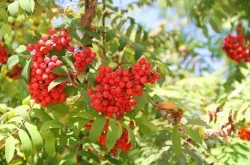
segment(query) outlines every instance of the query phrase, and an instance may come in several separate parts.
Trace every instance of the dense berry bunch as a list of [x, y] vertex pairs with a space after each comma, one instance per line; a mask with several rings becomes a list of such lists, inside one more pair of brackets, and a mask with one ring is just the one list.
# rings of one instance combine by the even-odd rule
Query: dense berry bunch
[[36, 44], [32, 45], [33, 44], [28, 44], [26, 48], [27, 48], [28, 51], [32, 51], [33, 55], [32, 56], [32, 60], [38, 62], [43, 61], [43, 59], [50, 51], [55, 50], [60, 51], [64, 49], [68, 49], [68, 51], [73, 52], [74, 50], [74, 48], [71, 44], [70, 46], [70, 42], [72, 39], [68, 34], [67, 29], [61, 29], [57, 35], [56, 30], [57, 29], [52, 28], [49, 30], [50, 36], [46, 34], [42, 35], [42, 39], [39, 40]]
[[246, 126], [248, 127], [243, 127], [239, 129], [239, 136], [241, 139], [250, 141], [250, 126]]
[[75, 68], [76, 68], [80, 71], [84, 71], [87, 65], [91, 63], [94, 59], [96, 56], [96, 54], [95, 53], [91, 51], [91, 49], [87, 47], [87, 48], [84, 49], [80, 51], [74, 53], [73, 57], [75, 60], [74, 64]]
[[[128, 131], [125, 129], [123, 129], [123, 132], [121, 136], [116, 142], [116, 143], [112, 149], [110, 151], [111, 154], [113, 154], [113, 156], [117, 156], [117, 150], [120, 150], [125, 152], [129, 151], [132, 146], [132, 144], [129, 140], [128, 135], [129, 137]], [[106, 122], [102, 132], [101, 131], [101, 135], [99, 137], [98, 142], [104, 147], [106, 147], [106, 138], [109, 124], [109, 120], [106, 120]], [[92, 120], [84, 126], [86, 130], [90, 131], [91, 128], [94, 121]]]
[[55, 79], [59, 77], [58, 75], [54, 74], [51, 70], [62, 65], [62, 61], [59, 60], [57, 56], [53, 55], [51, 58], [47, 57], [44, 58], [43, 61], [39, 61], [33, 62], [30, 69], [31, 69], [29, 86], [29, 94], [30, 92], [32, 98], [37, 102], [35, 103], [39, 103], [43, 106], [47, 106], [50, 103], [55, 104], [59, 102], [60, 101], [62, 102], [66, 100], [66, 95], [64, 92], [64, 86], [67, 84], [63, 83], [58, 85], [48, 92], [48, 87], [51, 82]]
[[22, 67], [21, 69], [20, 64], [19, 66], [18, 64], [14, 66], [11, 70], [6, 73], [6, 76], [14, 80], [19, 79], [21, 77], [22, 71]]
[[0, 44], [0, 64], [3, 64], [7, 62], [8, 58], [8, 57], [5, 47]]
[[51, 72], [54, 68], [62, 66], [62, 61], [55, 55], [49, 56], [50, 51], [55, 50], [60, 51], [66, 49], [71, 52], [73, 52], [75, 48], [68, 43], [73, 39], [68, 35], [67, 29], [61, 29], [58, 34], [54, 28], [49, 30], [50, 35], [43, 35], [41, 39], [34, 45], [28, 44], [26, 49], [31, 52], [32, 56], [32, 60], [29, 85], [29, 91], [32, 97], [35, 101], [43, 106], [47, 106], [49, 103], [54, 104], [58, 103], [59, 101], [63, 102], [66, 98], [66, 94], [64, 93], [64, 89], [65, 83], [58, 85], [52, 89], [53, 90], [48, 91], [48, 87], [50, 83], [54, 80], [59, 77], [59, 76]]
[[157, 82], [155, 81], [160, 78], [160, 74], [151, 70], [151, 64], [147, 62], [143, 56], [132, 68], [125, 70], [118, 68], [114, 70], [110, 67], [106, 67], [104, 66], [100, 67], [99, 72], [96, 78], [96, 82], [99, 84], [94, 88], [87, 89], [91, 99], [91, 106], [96, 109], [97, 112], [101, 112], [107, 116], [111, 116], [115, 114], [117, 118], [120, 118], [123, 114], [131, 111], [132, 107], [136, 105], [136, 101], [132, 97], [135, 96], [142, 95], [144, 86], [147, 83], [153, 83]]
[[241, 32], [242, 32], [242, 24], [239, 24], [236, 29], [237, 35], [235, 36], [229, 34], [223, 41], [222, 45], [222, 49], [226, 52], [227, 56], [231, 58], [231, 59], [236, 61], [239, 62], [241, 61], [250, 62], [250, 46], [244, 45], [245, 37]]
[[236, 61], [239, 62], [243, 59], [245, 59], [246, 53], [245, 47], [244, 44], [244, 36], [242, 35], [235, 36], [229, 35], [224, 39], [222, 47], [223, 49], [231, 59]]

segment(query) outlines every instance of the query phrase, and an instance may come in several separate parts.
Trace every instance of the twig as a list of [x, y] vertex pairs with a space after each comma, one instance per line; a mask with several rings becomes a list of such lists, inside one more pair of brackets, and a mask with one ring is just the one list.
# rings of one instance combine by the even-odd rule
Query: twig
[[[83, 28], [91, 28], [91, 24], [95, 15], [95, 12], [98, 0], [84, 0], [85, 2], [85, 12], [81, 17], [81, 24]], [[76, 164], [79, 164], [80, 163], [82, 158], [81, 157], [80, 155], [76, 155]], [[82, 144], [79, 144], [77, 147], [77, 154], [81, 149], [82, 151]], [[84, 138], [82, 137], [84, 136], [80, 134], [80, 139]], [[86, 37], [88, 37], [87, 35]]]
[[[80, 143], [77, 147], [76, 160], [77, 165], [81, 162], [81, 158], [82, 159], [80, 155], [77, 155], [79, 152], [80, 151], [82, 150], [83, 146], [82, 142], [81, 145]], [[79, 135], [80, 139], [84, 139], [82, 138], [85, 137], [81, 134]], [[80, 141], [81, 141], [82, 140], [80, 140]]]
[[[8, 134], [9, 136], [8, 137], [13, 135], [14, 134], [18, 131], [19, 131], [22, 126], [23, 126], [26, 121], [24, 119], [22, 122], [15, 130]], [[29, 114], [33, 108], [33, 107], [35, 103], [35, 102], [31, 105], [29, 105], [30, 108], [26, 115], [22, 118], [24, 118], [29, 115]], [[2, 145], [0, 149], [2, 149], [5, 145], [4, 143], [3, 146]], [[5, 136], [1, 141], [7, 138]]]
[[85, 12], [81, 17], [81, 24], [83, 28], [90, 28], [91, 26], [92, 21], [95, 15], [96, 6], [97, 4], [97, 0], [85, 0]]
[[[103, 5], [102, 8], [103, 12], [102, 21], [102, 26], [105, 27], [105, 23], [106, 13], [106, 0], [102, 0]], [[103, 52], [104, 57], [106, 57], [105, 41], [105, 33], [102, 33], [103, 47], [104, 47]]]

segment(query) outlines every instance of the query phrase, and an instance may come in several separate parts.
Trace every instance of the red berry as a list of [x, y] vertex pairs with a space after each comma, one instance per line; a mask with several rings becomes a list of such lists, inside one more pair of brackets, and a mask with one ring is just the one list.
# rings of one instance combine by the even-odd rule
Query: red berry
[[50, 37], [46, 34], [44, 34], [43, 33], [42, 38], [43, 41], [47, 41], [49, 38]]
[[33, 46], [30, 44], [29, 43], [26, 47], [27, 51], [32, 51], [33, 50]]
[[69, 52], [74, 52], [74, 47], [72, 46], [70, 46], [67, 48]]
[[49, 34], [52, 35], [56, 33], [56, 29], [54, 28], [50, 28], [49, 30]]
[[8, 58], [7, 52], [5, 48], [5, 47], [0, 44], [0, 64], [5, 64], [7, 62]]

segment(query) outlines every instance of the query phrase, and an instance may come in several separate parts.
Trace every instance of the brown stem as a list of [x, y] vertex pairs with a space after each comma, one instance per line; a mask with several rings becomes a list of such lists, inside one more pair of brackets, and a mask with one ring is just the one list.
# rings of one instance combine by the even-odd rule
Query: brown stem
[[[105, 27], [105, 23], [106, 13], [105, 9], [106, 11], [106, 1], [104, 0], [102, 0], [103, 5], [102, 9], [104, 13], [103, 12], [102, 21], [102, 26]], [[106, 55], [105, 42], [105, 33], [103, 33], [102, 38], [103, 36], [102, 40], [103, 38], [103, 48], [104, 46], [103, 53], [103, 57], [104, 55], [106, 59]]]
[[[82, 158], [80, 155], [77, 155], [79, 151], [81, 151], [83, 147], [83, 144], [79, 144], [77, 147], [76, 160], [76, 165], [77, 165], [81, 162]], [[84, 136], [80, 134], [79, 137], [80, 135], [80, 139], [84, 138], [82, 137]]]
[[81, 17], [81, 24], [83, 28], [90, 28], [91, 26], [92, 21], [95, 15], [96, 6], [97, 4], [97, 0], [85, 0], [85, 12]]
[[[98, 0], [84, 0], [85, 2], [85, 12], [81, 17], [81, 24], [83, 28], [91, 28], [91, 24], [95, 15], [95, 12]], [[77, 155], [76, 156], [76, 164], [79, 164], [80, 163], [82, 159], [81, 156]], [[83, 144], [79, 144], [77, 147], [77, 153], [82, 150]], [[80, 134], [80, 139], [84, 138], [82, 137], [84, 136]]]
[[135, 65], [133, 63], [127, 62], [120, 62], [118, 65], [120, 66], [128, 64], [126, 65]]

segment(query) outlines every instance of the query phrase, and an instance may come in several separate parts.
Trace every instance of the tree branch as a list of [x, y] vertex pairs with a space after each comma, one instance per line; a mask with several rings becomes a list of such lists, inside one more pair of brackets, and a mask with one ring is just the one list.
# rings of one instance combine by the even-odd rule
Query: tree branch
[[95, 15], [95, 12], [97, 4], [97, 0], [85, 0], [85, 12], [81, 17], [81, 24], [83, 28], [90, 28], [91, 26], [92, 21]]
[[[95, 12], [98, 0], [84, 0], [85, 2], [85, 13], [81, 16], [81, 20], [80, 21], [82, 22], [80, 22], [83, 28], [91, 28], [91, 24], [95, 15]], [[76, 155], [76, 163], [77, 165], [81, 162], [82, 158], [80, 155]], [[77, 153], [82, 150], [83, 144], [79, 144], [77, 147]], [[80, 140], [81, 139], [85, 136], [81, 134], [79, 136]]]

